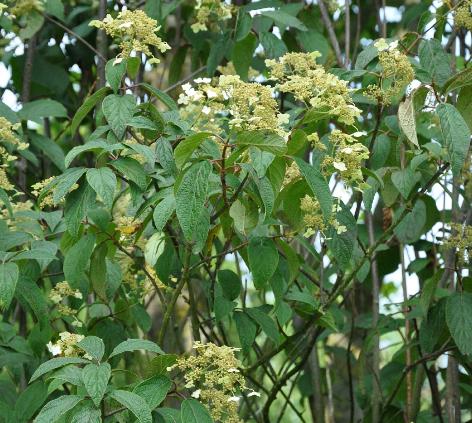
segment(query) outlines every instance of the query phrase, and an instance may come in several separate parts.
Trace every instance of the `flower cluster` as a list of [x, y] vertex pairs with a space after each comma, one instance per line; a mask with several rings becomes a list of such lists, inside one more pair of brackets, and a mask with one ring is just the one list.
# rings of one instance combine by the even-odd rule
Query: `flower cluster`
[[270, 71], [270, 79], [277, 82], [277, 87], [281, 92], [293, 94], [296, 99], [319, 112], [334, 116], [339, 122], [352, 125], [361, 112], [353, 103], [347, 81], [341, 80], [336, 76], [325, 71], [323, 67], [316, 63], [316, 59], [322, 55], [318, 52], [310, 53], [288, 53], [276, 60], [266, 60], [266, 65]]
[[[221, 75], [236, 75], [237, 73], [236, 69], [233, 62], [229, 61], [225, 65], [221, 65], [217, 67], [218, 73], [219, 71]], [[256, 79], [260, 74], [259, 72], [251, 67], [249, 67], [248, 72], [248, 80], [252, 81]]]
[[[64, 201], [65, 197], [61, 198], [56, 204], [53, 199], [55, 185], [58, 183], [58, 179], [53, 176], [32, 185], [32, 194], [37, 197], [40, 201], [39, 208], [43, 209], [48, 206], [53, 206]], [[71, 192], [77, 189], [80, 186], [76, 183], [77, 184], [73, 184], [69, 190]]]
[[220, 126], [216, 125], [218, 119], [226, 117], [230, 128], [236, 130], [262, 130], [274, 132], [282, 136], [287, 137], [284, 127], [288, 122], [289, 115], [279, 113], [277, 102], [270, 87], [254, 82], [243, 82], [238, 75], [220, 75], [213, 84], [209, 78], [203, 78], [195, 80], [196, 88], [189, 84], [184, 84], [182, 88], [184, 92], [179, 96], [178, 103], [187, 106], [183, 112], [183, 116], [194, 117], [197, 126], [200, 130], [204, 129], [209, 130], [213, 129], [217, 132], [221, 131]]
[[218, 22], [230, 19], [232, 16], [233, 6], [221, 0], [197, 0], [197, 3], [195, 7], [196, 13], [195, 18], [196, 22], [191, 25], [191, 30], [195, 33], [202, 31], [206, 31], [215, 27]]
[[351, 185], [362, 184], [363, 178], [361, 169], [363, 161], [369, 159], [369, 149], [356, 139], [365, 133], [357, 132], [351, 135], [345, 133], [335, 128], [329, 135], [329, 139], [332, 151], [330, 155], [326, 155], [322, 162], [322, 169], [324, 173], [331, 175], [333, 171], [338, 173], [346, 184]]
[[327, 230], [329, 226], [333, 227], [336, 231], [338, 235], [347, 231], [347, 228], [339, 223], [336, 218], [336, 213], [342, 210], [338, 202], [334, 204], [333, 203], [332, 212], [328, 220], [324, 219], [320, 205], [317, 199], [308, 195], [306, 195], [301, 199], [300, 208], [303, 213], [303, 221], [306, 227], [305, 237], [309, 237], [317, 232], [324, 234]]
[[[239, 349], [226, 346], [218, 346], [212, 343], [204, 344], [195, 341], [194, 346], [196, 354], [192, 356], [178, 358], [176, 364], [168, 369], [169, 371], [175, 368], [183, 372], [187, 388], [193, 390], [192, 397], [197, 398], [207, 405], [215, 421], [223, 421], [229, 423], [240, 423], [241, 421], [238, 416], [238, 405], [239, 399], [238, 392], [246, 389], [244, 379], [239, 370], [241, 364], [234, 354]], [[251, 391], [247, 396], [260, 396], [257, 392]]]
[[83, 299], [81, 292], [70, 287], [69, 283], [67, 281], [63, 281], [56, 284], [56, 286], [51, 290], [49, 294], [49, 298], [53, 303], [57, 304], [67, 297], [73, 297], [79, 299]]
[[454, 249], [457, 253], [458, 260], [461, 265], [468, 263], [472, 263], [472, 226], [468, 225], [462, 225], [454, 222], [451, 226], [451, 234], [449, 238], [444, 242], [443, 247], [446, 249]]
[[380, 39], [374, 43], [379, 53], [379, 64], [381, 68], [378, 85], [369, 85], [366, 90], [367, 96], [384, 105], [389, 105], [394, 98], [402, 94], [407, 85], [414, 79], [414, 70], [407, 56], [398, 50], [398, 41], [388, 44], [384, 39]]
[[460, 28], [464, 28], [468, 30], [468, 31], [472, 31], [472, 0], [466, 0], [460, 3], [455, 12], [454, 17], [454, 22], [456, 27]]
[[121, 12], [114, 18], [108, 14], [102, 21], [96, 20], [91, 21], [89, 25], [102, 29], [109, 35], [114, 38], [119, 39], [121, 51], [115, 61], [117, 63], [131, 56], [133, 52], [137, 53], [141, 52], [150, 58], [149, 63], [156, 64], [160, 62], [158, 58], [156, 58], [150, 48], [155, 47], [162, 53], [170, 49], [169, 45], [155, 34], [161, 28], [157, 25], [157, 21], [151, 18], [143, 10], [137, 10], [133, 11], [127, 10]]
[[[46, 345], [51, 354], [54, 356], [60, 355], [66, 357], [76, 357], [82, 354], [83, 352], [77, 345], [77, 343], [84, 339], [84, 335], [74, 334], [66, 331], [59, 334], [60, 339], [55, 343], [50, 342]], [[86, 353], [83, 357], [91, 359]]]
[[[44, 10], [44, 6], [43, 1], [39, 0], [19, 0], [11, 2], [14, 3], [9, 11], [10, 16], [17, 18], [22, 16], [27, 15], [35, 11], [39, 11], [40, 12]], [[2, 8], [0, 5], [0, 9]]]

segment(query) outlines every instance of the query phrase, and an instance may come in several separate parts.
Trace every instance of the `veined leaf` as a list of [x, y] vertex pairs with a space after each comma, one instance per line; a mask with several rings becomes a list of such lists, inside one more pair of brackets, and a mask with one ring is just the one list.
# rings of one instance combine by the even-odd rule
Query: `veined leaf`
[[472, 294], [467, 292], [457, 293], [452, 294], [447, 300], [446, 307], [446, 321], [453, 339], [462, 354], [468, 355], [472, 354]]
[[411, 97], [407, 97], [404, 102], [401, 102], [398, 109], [398, 115], [399, 125], [409, 141], [413, 143], [415, 146], [419, 147], [416, 129], [415, 112], [413, 102]]
[[75, 357], [61, 357], [57, 358], [53, 358], [41, 364], [36, 370], [33, 374], [30, 380], [30, 383], [37, 379], [41, 376], [51, 371], [64, 366], [72, 364], [83, 364], [91, 362], [83, 358]]
[[117, 401], [131, 411], [136, 417], [140, 423], [152, 423], [152, 418], [151, 411], [148, 405], [144, 399], [140, 396], [132, 392], [121, 390], [115, 390], [110, 393], [110, 397]]
[[276, 134], [262, 131], [244, 131], [236, 136], [235, 144], [241, 146], [253, 146], [258, 148], [262, 150], [270, 152], [276, 155], [283, 155], [287, 150], [287, 146], [283, 138]]
[[34, 419], [34, 423], [54, 423], [58, 421], [64, 414], [73, 408], [81, 401], [84, 399], [82, 396], [74, 395], [64, 395], [47, 403], [42, 409], [38, 416]]
[[279, 257], [276, 247], [272, 239], [260, 237], [250, 239], [248, 247], [248, 257], [250, 270], [253, 276], [254, 284], [257, 289], [262, 289], [265, 287], [277, 268]]
[[124, 341], [114, 348], [112, 352], [109, 357], [110, 358], [116, 355], [126, 352], [130, 352], [138, 350], [144, 350], [156, 353], [157, 354], [164, 354], [161, 348], [155, 343], [148, 340], [136, 339], [129, 339]]
[[82, 373], [82, 379], [87, 392], [90, 396], [97, 407], [99, 406], [106, 391], [108, 385], [108, 381], [111, 375], [111, 368], [109, 363], [102, 363], [98, 365], [96, 364], [89, 364], [83, 368]]
[[136, 106], [134, 96], [127, 94], [123, 96], [112, 94], [104, 98], [102, 105], [102, 109], [106, 119], [118, 139], [122, 139], [126, 129], [126, 127], [133, 116]]
[[114, 197], [117, 181], [115, 174], [113, 173], [111, 169], [104, 167], [100, 168], [96, 168], [88, 169], [86, 176], [86, 178], [89, 184], [99, 196], [107, 207], [111, 208], [113, 204]]
[[14, 263], [0, 263], [0, 308], [4, 309], [8, 308], [13, 298], [18, 280], [19, 275], [19, 271], [18, 266]]
[[187, 399], [182, 402], [181, 409], [181, 418], [182, 422], [189, 423], [213, 423], [213, 420], [205, 407], [201, 403], [194, 399]]
[[110, 87], [103, 87], [85, 99], [84, 103], [78, 109], [72, 120], [71, 127], [71, 133], [75, 134], [80, 124], [90, 111], [94, 108], [96, 104], [103, 100], [110, 91]]

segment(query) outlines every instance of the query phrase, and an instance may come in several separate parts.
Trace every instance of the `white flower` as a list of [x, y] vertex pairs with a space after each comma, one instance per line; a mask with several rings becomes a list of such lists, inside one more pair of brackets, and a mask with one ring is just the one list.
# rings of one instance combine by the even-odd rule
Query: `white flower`
[[229, 367], [228, 372], [233, 373], [240, 373], [240, 371], [236, 368], [230, 368]]
[[250, 397], [254, 396], [259, 397], [261, 397], [261, 394], [260, 393], [255, 391], [252, 391], [246, 396]]
[[207, 115], [211, 112], [211, 108], [207, 106], [204, 106], [202, 109], [202, 113], [206, 115]]
[[47, 347], [49, 351], [53, 356], [60, 355], [62, 352], [61, 347], [57, 344], [52, 344], [51, 340], [47, 345]]
[[279, 125], [289, 124], [290, 115], [288, 114], [279, 114], [277, 117]]
[[232, 396], [228, 398], [228, 402], [234, 402], [238, 403], [240, 401], [240, 397], [236, 396]]
[[398, 47], [399, 41], [397, 40], [389, 44], [389, 49], [396, 49]]
[[177, 101], [178, 104], [187, 105], [188, 105], [189, 101], [189, 97], [182, 93], [181, 93]]
[[204, 83], [209, 84], [211, 82], [211, 78], [198, 78], [193, 81], [197, 84], [202, 84]]
[[122, 62], [123, 60], [123, 58], [119, 57], [121, 58], [116, 58], [113, 63], [113, 65], [116, 65]]
[[130, 28], [133, 24], [131, 21], [127, 21], [119, 25], [120, 30], [122, 28], [126, 29]]
[[389, 49], [389, 45], [386, 41], [385, 39], [381, 38], [374, 43], [374, 47], [376, 47], [379, 52], [384, 51]]
[[75, 290], [74, 297], [78, 299], [82, 299], [83, 297], [81, 292], [77, 290], [76, 292]]
[[185, 83], [187, 84], [183, 84], [182, 87], [181, 87], [184, 92], [188, 93], [188, 91], [192, 89], [192, 87], [190, 83]]
[[367, 134], [367, 132], [365, 131], [357, 131], [350, 135], [357, 138], [359, 137], [366, 136]]
[[347, 231], [347, 230], [346, 226], [342, 225], [340, 225], [335, 229], [337, 230], [337, 234], [341, 234]]
[[346, 165], [342, 162], [333, 162], [333, 164], [334, 168], [342, 172], [342, 171], [346, 171], [347, 169]]
[[202, 390], [198, 389], [192, 393], [191, 396], [196, 399], [198, 399], [200, 397], [201, 391]]

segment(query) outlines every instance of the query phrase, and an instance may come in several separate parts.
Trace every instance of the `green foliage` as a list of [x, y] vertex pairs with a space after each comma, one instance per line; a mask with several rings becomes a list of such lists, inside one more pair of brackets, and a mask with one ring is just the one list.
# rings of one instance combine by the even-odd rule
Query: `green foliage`
[[472, 289], [472, 178], [471, 174], [472, 76], [466, 2], [393, 2], [385, 13], [376, 2], [285, 2], [274, 0], [229, 3], [215, 0], [121, 2], [52, 0], [0, 2], [1, 60], [11, 77], [3, 87], [0, 109], [0, 294], [0, 422], [75, 422], [206, 423], [338, 421], [465, 421], [471, 419]]

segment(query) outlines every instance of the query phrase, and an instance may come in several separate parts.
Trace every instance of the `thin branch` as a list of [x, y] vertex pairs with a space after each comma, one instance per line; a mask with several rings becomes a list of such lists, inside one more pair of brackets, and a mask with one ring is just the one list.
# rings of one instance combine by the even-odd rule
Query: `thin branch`
[[338, 40], [331, 21], [328, 11], [324, 2], [324, 0], [319, 0], [318, 5], [320, 9], [322, 19], [325, 26], [328, 32], [329, 38], [332, 46], [335, 53], [337, 63], [339, 67], [343, 67], [344, 63], [341, 52]]

